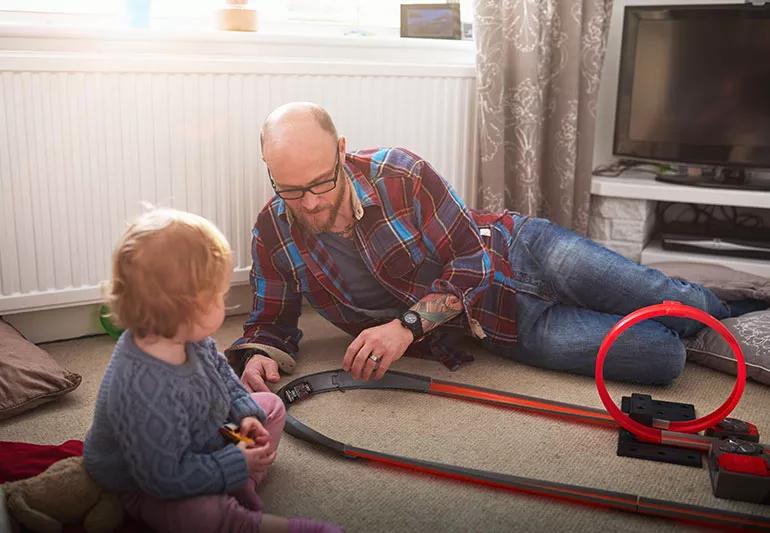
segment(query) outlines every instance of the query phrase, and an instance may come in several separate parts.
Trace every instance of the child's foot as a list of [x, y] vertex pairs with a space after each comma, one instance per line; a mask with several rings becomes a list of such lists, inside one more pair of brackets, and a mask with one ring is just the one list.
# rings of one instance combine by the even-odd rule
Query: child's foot
[[344, 530], [336, 524], [314, 520], [306, 518], [289, 518], [289, 533], [344, 533]]

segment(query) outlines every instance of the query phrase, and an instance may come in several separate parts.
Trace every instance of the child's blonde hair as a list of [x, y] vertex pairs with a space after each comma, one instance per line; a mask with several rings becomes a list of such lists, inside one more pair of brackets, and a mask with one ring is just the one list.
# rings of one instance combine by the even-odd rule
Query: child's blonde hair
[[192, 322], [205, 304], [219, 292], [226, 290], [225, 284], [232, 266], [232, 252], [225, 237], [213, 223], [197, 215], [172, 209], [155, 209], [139, 216], [128, 228], [117, 245], [113, 255], [113, 272], [107, 298], [115, 321], [120, 327], [130, 328], [140, 337], [151, 335], [173, 338], [182, 324]]

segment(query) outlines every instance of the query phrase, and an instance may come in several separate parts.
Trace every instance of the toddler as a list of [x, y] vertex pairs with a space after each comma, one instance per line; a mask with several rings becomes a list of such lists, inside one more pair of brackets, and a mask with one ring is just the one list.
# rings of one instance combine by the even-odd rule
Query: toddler
[[[170, 209], [157, 209], [140, 216], [126, 231], [114, 252], [112, 281], [108, 298], [117, 325], [126, 328], [116, 345], [99, 390], [93, 422], [84, 443], [84, 463], [91, 476], [106, 489], [119, 493], [128, 514], [160, 532], [340, 532], [338, 526], [301, 518], [288, 519], [263, 513], [256, 488], [275, 458], [285, 416], [284, 405], [276, 394], [265, 392], [248, 394], [209, 336], [224, 323], [224, 303], [232, 269], [232, 253], [224, 236], [214, 225], [199, 216]], [[235, 423], [254, 443], [228, 444], [218, 430], [227, 422]]]

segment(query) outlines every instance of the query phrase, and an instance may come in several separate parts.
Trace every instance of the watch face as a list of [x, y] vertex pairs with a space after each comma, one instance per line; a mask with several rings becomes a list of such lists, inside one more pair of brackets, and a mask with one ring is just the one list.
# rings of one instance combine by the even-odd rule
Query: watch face
[[417, 322], [418, 318], [417, 314], [413, 312], [406, 312], [403, 317], [404, 321], [410, 324], [414, 324]]

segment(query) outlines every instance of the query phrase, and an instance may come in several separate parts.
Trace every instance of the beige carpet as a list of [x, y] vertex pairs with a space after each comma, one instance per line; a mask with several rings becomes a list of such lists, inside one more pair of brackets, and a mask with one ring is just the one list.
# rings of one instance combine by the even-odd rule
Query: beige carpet
[[[377, 391], [352, 391], [344, 393], [326, 393], [291, 409], [292, 414], [329, 436], [356, 446], [471, 467], [749, 513], [770, 516], [770, 507], [718, 499], [712, 495], [707, 470], [617, 457], [615, 432], [472, 403], [418, 394]], [[352, 532], [411, 531], [688, 531], [692, 526], [621, 512], [602, 510], [442, 480], [331, 455], [284, 434], [279, 456], [261, 491], [267, 510], [276, 514], [317, 517], [339, 522]], [[84, 376], [82, 386], [67, 397], [0, 424], [0, 440], [18, 440], [37, 443], [58, 443], [71, 438], [82, 439], [88, 429], [98, 386], [112, 347], [112, 341], [104, 336], [43, 345], [60, 363]], [[399, 360], [395, 369], [583, 405], [602, 407], [591, 379], [532, 369], [476, 350], [477, 360], [452, 373], [436, 362], [410, 359]], [[647, 392], [659, 399], [694, 403], [700, 416], [723, 402], [732, 385], [732, 377], [691, 364], [673, 387], [640, 389], [614, 384], [609, 388], [616, 400], [632, 391]], [[305, 333], [296, 376], [339, 367], [349, 337], [310, 312], [300, 323]], [[770, 435], [770, 388], [751, 383], [733, 415], [754, 422], [764, 434]], [[223, 348], [239, 335], [242, 317], [230, 317], [216, 337]]]

